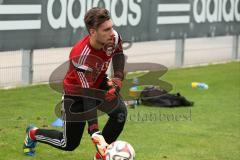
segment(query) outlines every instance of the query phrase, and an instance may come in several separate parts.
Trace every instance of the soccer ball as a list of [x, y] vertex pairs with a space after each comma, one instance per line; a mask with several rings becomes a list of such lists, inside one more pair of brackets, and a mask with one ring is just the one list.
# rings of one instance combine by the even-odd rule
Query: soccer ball
[[106, 152], [106, 160], [135, 160], [135, 152], [133, 148], [128, 142], [118, 140], [114, 142], [109, 145]]

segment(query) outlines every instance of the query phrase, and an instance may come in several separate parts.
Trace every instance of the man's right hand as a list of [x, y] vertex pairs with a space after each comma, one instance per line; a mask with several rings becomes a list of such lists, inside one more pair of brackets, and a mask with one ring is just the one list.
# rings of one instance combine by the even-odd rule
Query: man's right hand
[[93, 133], [91, 137], [93, 143], [96, 147], [97, 151], [102, 157], [103, 158], [107, 157], [106, 156], [106, 150], [108, 145], [105, 140], [103, 136], [102, 136], [100, 131]]

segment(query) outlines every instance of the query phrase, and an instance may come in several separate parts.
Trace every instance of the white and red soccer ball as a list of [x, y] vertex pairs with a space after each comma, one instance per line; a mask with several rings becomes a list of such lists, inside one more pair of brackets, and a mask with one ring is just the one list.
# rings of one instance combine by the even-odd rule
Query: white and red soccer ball
[[135, 152], [132, 146], [127, 142], [119, 140], [118, 140], [114, 142], [109, 145], [106, 152], [106, 160], [135, 160]]

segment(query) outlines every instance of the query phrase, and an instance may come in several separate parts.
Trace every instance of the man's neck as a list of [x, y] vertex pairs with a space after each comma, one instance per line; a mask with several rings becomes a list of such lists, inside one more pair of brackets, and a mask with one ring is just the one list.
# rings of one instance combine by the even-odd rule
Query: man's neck
[[92, 40], [94, 39], [90, 37], [90, 43], [91, 47], [92, 47], [97, 50], [100, 50], [103, 46], [103, 45], [94, 40]]

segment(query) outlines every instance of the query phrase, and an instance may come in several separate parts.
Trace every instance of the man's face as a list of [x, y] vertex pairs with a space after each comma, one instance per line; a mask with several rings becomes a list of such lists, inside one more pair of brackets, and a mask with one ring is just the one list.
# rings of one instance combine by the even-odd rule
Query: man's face
[[111, 19], [109, 20], [108, 20], [103, 23], [93, 32], [92, 36], [95, 40], [98, 43], [102, 45], [108, 44], [109, 43], [113, 43], [113, 35], [114, 37], [113, 28], [113, 23]]

